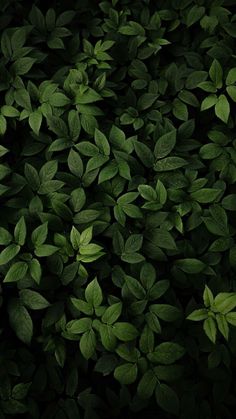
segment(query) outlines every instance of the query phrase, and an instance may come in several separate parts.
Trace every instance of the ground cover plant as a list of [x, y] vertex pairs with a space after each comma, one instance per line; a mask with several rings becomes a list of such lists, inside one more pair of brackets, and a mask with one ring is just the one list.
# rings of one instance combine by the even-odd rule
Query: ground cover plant
[[0, 0], [0, 322], [0, 418], [53, 419], [155, 418], [168, 419], [233, 419], [236, 403], [236, 287], [235, 282], [236, 260], [236, 186], [236, 57], [235, 53], [236, 13], [234, 0], [91, 0], [39, 2]]

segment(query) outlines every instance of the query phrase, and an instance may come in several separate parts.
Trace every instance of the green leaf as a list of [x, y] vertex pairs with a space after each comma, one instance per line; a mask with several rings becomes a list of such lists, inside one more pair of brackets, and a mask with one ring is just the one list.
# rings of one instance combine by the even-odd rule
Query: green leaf
[[30, 187], [35, 191], [37, 191], [40, 185], [40, 179], [37, 171], [33, 166], [28, 163], [26, 163], [24, 169], [24, 173], [28, 183], [29, 183]]
[[95, 142], [97, 146], [99, 149], [100, 153], [104, 154], [105, 156], [109, 156], [110, 154], [110, 146], [108, 141], [106, 137], [101, 131], [96, 128], [95, 129]]
[[176, 118], [180, 120], [187, 121], [188, 119], [188, 110], [187, 105], [177, 98], [173, 100], [173, 114]]
[[35, 110], [37, 111], [32, 112], [29, 117], [29, 124], [31, 128], [36, 135], [39, 135], [40, 128], [42, 123], [42, 114], [39, 110]]
[[35, 255], [39, 257], [45, 257], [53, 255], [54, 253], [58, 251], [58, 247], [52, 245], [43, 244], [38, 246], [35, 249]]
[[129, 21], [128, 24], [121, 27], [118, 32], [124, 35], [133, 36], [143, 36], [145, 35], [145, 31], [142, 26], [138, 23], [133, 21]]
[[6, 133], [7, 127], [7, 123], [6, 118], [2, 115], [0, 115], [0, 136], [2, 136]]
[[24, 109], [30, 112], [32, 112], [32, 109], [30, 96], [28, 92], [25, 88], [19, 88], [14, 92], [14, 96], [16, 103]]
[[178, 344], [173, 342], [165, 342], [160, 344], [155, 348], [154, 352], [148, 354], [147, 356], [149, 360], [153, 363], [158, 364], [158, 363], [166, 365], [172, 364], [184, 356], [185, 352], [184, 348]]
[[80, 156], [76, 151], [72, 150], [70, 150], [68, 158], [68, 166], [71, 172], [71, 173], [80, 178], [82, 177], [83, 173], [83, 164], [82, 160]]
[[3, 116], [8, 117], [16, 118], [17, 117], [21, 114], [20, 113], [17, 109], [12, 106], [7, 105], [3, 105], [1, 108], [1, 112]]
[[70, 103], [70, 99], [63, 93], [59, 92], [55, 92], [49, 97], [49, 101], [50, 105], [57, 107], [64, 107]]
[[145, 260], [145, 257], [139, 253], [136, 252], [132, 253], [126, 252], [121, 255], [121, 260], [131, 264], [134, 264], [139, 263]]
[[84, 358], [88, 360], [90, 358], [94, 355], [96, 347], [96, 338], [95, 334], [93, 330], [89, 330], [91, 331], [86, 331], [82, 336], [79, 343], [80, 349], [81, 352]]
[[11, 67], [11, 72], [12, 70], [14, 74], [20, 76], [18, 75], [23, 75], [29, 72], [36, 60], [36, 59], [28, 57], [24, 57], [22, 58], [18, 58]]
[[110, 325], [114, 323], [120, 317], [122, 310], [122, 303], [120, 302], [113, 304], [105, 310], [104, 314], [102, 316], [102, 322], [106, 323]]
[[70, 239], [73, 249], [78, 250], [80, 245], [80, 234], [78, 230], [73, 226], [70, 233]]
[[236, 86], [227, 86], [226, 90], [231, 99], [235, 102], [236, 102]]
[[216, 93], [217, 91], [217, 89], [213, 83], [209, 81], [205, 81], [200, 83], [199, 82], [198, 87], [205, 91], [209, 93]]
[[98, 180], [98, 184], [100, 184], [115, 177], [118, 172], [118, 167], [116, 162], [114, 161], [112, 161], [102, 169], [99, 174]]
[[20, 246], [15, 244], [11, 244], [3, 250], [2, 251], [0, 254], [0, 266], [8, 263], [9, 262], [18, 254], [20, 250]]
[[209, 74], [205, 71], [198, 70], [196, 71], [191, 72], [187, 78], [186, 83], [186, 88], [191, 90], [192, 89], [196, 88], [199, 84], [199, 83], [204, 81], [207, 79], [208, 75]]
[[81, 128], [80, 118], [78, 112], [75, 110], [70, 110], [68, 116], [68, 122], [70, 134], [72, 141], [76, 141], [79, 137], [80, 136]]
[[8, 308], [9, 318], [11, 326], [15, 332], [17, 337], [23, 342], [26, 344], [30, 344], [33, 334], [33, 325], [32, 320], [26, 308], [22, 305], [20, 301], [16, 299], [12, 299], [9, 304]]
[[187, 165], [188, 164], [186, 160], [180, 157], [167, 157], [163, 159], [158, 161], [154, 164], [154, 170], [158, 172], [162, 172], [175, 170]]
[[31, 385], [31, 383], [19, 383], [14, 386], [12, 390], [12, 398], [16, 400], [22, 400], [27, 396], [29, 389]]
[[145, 372], [140, 381], [138, 385], [137, 391], [140, 398], [141, 397], [143, 399], [150, 399], [155, 389], [157, 382], [157, 378], [153, 370], [149, 370]]
[[143, 110], [145, 110], [152, 106], [155, 101], [156, 101], [157, 97], [157, 95], [152, 93], [144, 93], [139, 99], [137, 105], [138, 109], [142, 111]]
[[1, 165], [0, 163], [0, 180], [1, 180], [7, 176], [11, 173], [11, 169], [8, 167], [4, 165]]
[[90, 256], [95, 255], [101, 251], [102, 249], [102, 247], [96, 244], [90, 243], [91, 244], [84, 245], [80, 245], [79, 251], [81, 255], [85, 255]]
[[186, 273], [192, 274], [196, 274], [201, 272], [206, 268], [206, 264], [200, 260], [193, 258], [188, 258], [184, 259], [180, 259], [176, 261], [176, 266], [177, 266], [183, 271]]
[[88, 303], [92, 305], [94, 307], [99, 307], [102, 302], [103, 297], [101, 288], [96, 278], [94, 280], [90, 282], [86, 288], [85, 293], [85, 297]]
[[20, 291], [20, 297], [22, 304], [29, 308], [33, 310], [39, 310], [47, 308], [50, 306], [50, 303], [39, 293], [35, 291], [27, 289], [25, 289]]
[[227, 313], [225, 317], [227, 322], [232, 325], [235, 326], [236, 326], [236, 312], [230, 312], [232, 313]]
[[23, 403], [19, 401], [11, 399], [7, 400], [3, 400], [1, 403], [1, 407], [4, 412], [4, 413], [12, 415], [27, 413], [27, 406]]
[[177, 320], [181, 317], [181, 312], [178, 308], [168, 304], [154, 304], [149, 307], [150, 311], [153, 312], [161, 319], [168, 322], [173, 322]]
[[219, 97], [217, 102], [215, 106], [215, 113], [218, 118], [227, 124], [229, 118], [230, 110], [230, 106], [228, 101], [225, 95], [223, 94], [222, 93]]
[[8, 153], [10, 151], [8, 149], [1, 145], [0, 146], [0, 157], [1, 157]]
[[26, 232], [27, 234], [26, 228], [26, 224], [23, 215], [17, 223], [14, 230], [14, 238], [17, 244], [21, 245], [22, 246], [24, 245], [26, 238]]
[[172, 389], [167, 385], [163, 383], [162, 384], [158, 384], [155, 391], [156, 400], [158, 405], [165, 411], [171, 414], [178, 416], [179, 412], [179, 400], [177, 395], [173, 389]]
[[43, 244], [46, 240], [48, 233], [48, 222], [46, 222], [36, 228], [32, 233], [31, 238], [32, 242], [36, 249], [37, 246], [38, 247]]
[[117, 344], [117, 340], [113, 332], [112, 326], [107, 324], [100, 324], [99, 327], [99, 331], [101, 338], [102, 345], [103, 345], [106, 350], [114, 352], [115, 348]]
[[141, 299], [145, 298], [146, 294], [145, 290], [138, 280], [128, 275], [126, 275], [125, 278], [125, 282], [129, 290], [136, 298]]
[[187, 17], [186, 21], [187, 27], [189, 27], [196, 23], [197, 21], [201, 19], [205, 12], [205, 7], [196, 5], [194, 5], [190, 10], [187, 15]]
[[222, 201], [222, 205], [226, 210], [235, 211], [236, 211], [236, 194], [232, 194], [225, 196]]
[[228, 73], [226, 79], [226, 85], [228, 86], [236, 83], [236, 67], [232, 68], [231, 68]]
[[88, 303], [83, 300], [76, 298], [72, 297], [71, 300], [72, 303], [75, 308], [83, 313], [87, 315], [89, 315], [93, 314], [93, 309], [92, 305]]
[[44, 183], [48, 181], [52, 180], [57, 172], [58, 168], [58, 164], [57, 160], [49, 160], [51, 161], [47, 161], [41, 168], [39, 172], [40, 181]]
[[125, 385], [133, 383], [136, 380], [137, 376], [138, 369], [136, 364], [126, 363], [115, 368], [114, 372], [114, 376], [121, 384], [125, 384]]
[[83, 333], [90, 330], [92, 325], [92, 319], [85, 317], [78, 320], [73, 320], [68, 323], [66, 328], [68, 332], [74, 334], [78, 334]]
[[114, 355], [110, 354], [105, 354], [101, 356], [96, 363], [94, 370], [95, 371], [103, 374], [103, 376], [110, 374], [113, 371], [114, 367], [117, 363], [116, 358]]
[[160, 280], [152, 286], [149, 290], [148, 295], [149, 293], [149, 299], [151, 300], [155, 300], [159, 298], [163, 295], [164, 295], [170, 286], [170, 284], [168, 280]]
[[27, 264], [28, 263], [19, 261], [13, 264], [8, 271], [5, 277], [3, 282], [5, 283], [8, 282], [16, 282], [24, 278], [26, 275], [28, 268]]
[[37, 259], [33, 258], [29, 263], [29, 270], [32, 277], [37, 284], [39, 284], [41, 279], [42, 273], [41, 265]]
[[222, 86], [223, 71], [221, 66], [218, 60], [216, 59], [214, 59], [210, 68], [209, 73], [211, 79], [217, 89], [220, 89]]
[[143, 240], [143, 236], [140, 234], [134, 234], [130, 236], [129, 237], [125, 244], [125, 252], [135, 252], [141, 249]]
[[216, 320], [218, 329], [225, 339], [228, 340], [229, 336], [229, 327], [226, 319], [224, 315], [222, 314], [217, 314], [216, 316]]
[[164, 249], [175, 250], [176, 248], [176, 244], [171, 234], [166, 230], [159, 228], [161, 229], [158, 229], [148, 230], [148, 233], [146, 237], [148, 241], [149, 240], [156, 246], [160, 247]]
[[146, 168], [150, 168], [153, 166], [154, 162], [154, 157], [152, 152], [149, 147], [145, 144], [140, 142], [141, 141], [134, 141], [134, 148], [137, 155]]
[[215, 105], [218, 101], [218, 99], [216, 95], [214, 94], [212, 94], [208, 96], [202, 101], [201, 106], [201, 111], [203, 111], [209, 109]]
[[176, 137], [177, 133], [176, 129], [173, 130], [163, 135], [157, 140], [154, 150], [154, 154], [157, 159], [165, 157], [171, 152], [174, 147], [176, 143]]
[[118, 322], [113, 325], [113, 332], [116, 337], [120, 340], [126, 342], [130, 341], [134, 339], [138, 336], [138, 332], [136, 328], [131, 324], [126, 322]]
[[80, 236], [80, 245], [81, 245], [85, 246], [89, 244], [92, 239], [93, 230], [93, 226], [91, 226], [89, 227], [83, 231], [82, 232]]
[[75, 104], [86, 104], [93, 103], [102, 99], [100, 95], [94, 90], [93, 89], [88, 87], [86, 91], [83, 92], [83, 93], [79, 91], [76, 95], [75, 100]]
[[154, 367], [154, 369], [155, 373], [158, 378], [158, 380], [162, 381], [171, 382], [179, 380], [182, 376], [183, 374], [184, 368], [182, 365], [178, 365], [174, 364], [176, 365], [167, 365], [163, 366], [161, 365]]
[[211, 290], [210, 289], [206, 284], [205, 286], [204, 292], [203, 294], [203, 298], [205, 307], [209, 307], [213, 304], [214, 298], [214, 297]]
[[5, 228], [1, 227], [0, 228], [0, 245], [4, 245], [6, 246], [10, 244], [12, 240], [12, 236]]
[[223, 151], [221, 146], [220, 146], [216, 144], [206, 144], [202, 146], [200, 150], [200, 155], [202, 159], [214, 159], [221, 155]]
[[219, 196], [221, 192], [221, 190], [212, 188], [205, 188], [201, 189], [192, 193], [191, 194], [191, 198], [196, 201], [204, 204], [214, 202]]
[[127, 215], [131, 218], [134, 218], [138, 219], [143, 217], [143, 215], [141, 211], [138, 206], [131, 204], [124, 204], [126, 205], [122, 205], [122, 209], [126, 215]]
[[149, 201], [156, 201], [157, 199], [157, 194], [156, 192], [151, 186], [147, 185], [139, 185], [138, 188], [138, 190], [141, 196], [145, 199]]
[[208, 317], [208, 313], [207, 309], [196, 309], [198, 310], [194, 310], [187, 318], [189, 320], [196, 321], [200, 321], [204, 320]]
[[214, 343], [216, 342], [216, 332], [217, 334], [216, 324], [215, 320], [211, 317], [208, 317], [205, 321], [204, 319], [203, 328], [204, 330], [209, 339]]
[[214, 308], [218, 311], [223, 314], [226, 314], [231, 311], [236, 307], [236, 293], [220, 293], [215, 297], [214, 302]]

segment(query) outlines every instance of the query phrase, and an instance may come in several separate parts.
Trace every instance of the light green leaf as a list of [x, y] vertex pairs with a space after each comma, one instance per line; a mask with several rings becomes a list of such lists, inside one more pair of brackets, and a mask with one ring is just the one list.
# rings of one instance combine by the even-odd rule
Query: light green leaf
[[18, 254], [20, 250], [20, 246], [15, 244], [11, 244], [3, 250], [2, 251], [0, 254], [0, 266], [8, 263], [9, 262]]
[[100, 151], [100, 153], [104, 154], [105, 156], [109, 156], [110, 154], [110, 146], [108, 141], [106, 137], [101, 131], [96, 128], [95, 129], [95, 142]]
[[14, 230], [14, 238], [17, 244], [18, 244], [22, 246], [24, 245], [26, 238], [26, 233], [27, 233], [26, 229], [26, 225], [25, 220], [23, 215], [17, 223]]
[[32, 233], [31, 237], [32, 243], [33, 243], [35, 247], [37, 247], [43, 244], [45, 241], [47, 237], [48, 231], [48, 222], [46, 222], [44, 223], [35, 229]]
[[225, 95], [223, 94], [222, 93], [219, 97], [217, 102], [215, 106], [215, 113], [218, 118], [227, 124], [229, 118], [230, 110], [230, 106], [228, 101]]
[[194, 310], [187, 318], [189, 320], [196, 321], [200, 321], [204, 320], [208, 317], [208, 313], [207, 309], [196, 309], [198, 310]]
[[110, 325], [112, 324], [120, 317], [122, 309], [122, 303], [120, 302], [113, 304], [105, 310], [105, 311], [102, 317], [102, 321]]
[[1, 227], [0, 228], [0, 245], [4, 245], [6, 246], [10, 244], [12, 240], [12, 236], [5, 228]]
[[158, 172], [162, 172], [175, 170], [187, 165], [188, 163], [186, 160], [180, 157], [167, 157], [157, 161], [154, 165], [154, 170]]
[[231, 99], [235, 102], [236, 102], [236, 86], [227, 86], [226, 90]]
[[216, 95], [212, 94], [208, 96], [202, 101], [201, 106], [201, 111], [203, 111], [209, 109], [215, 105], [217, 103], [218, 99]]
[[87, 360], [93, 356], [95, 352], [96, 346], [96, 338], [95, 334], [93, 330], [88, 330], [90, 331], [86, 331], [82, 336], [79, 344], [81, 352], [85, 359], [87, 359]]
[[85, 293], [85, 297], [88, 303], [92, 305], [94, 307], [99, 307], [102, 302], [103, 297], [101, 288], [96, 278], [94, 280], [90, 282], [86, 288]]
[[206, 334], [210, 340], [214, 343], [216, 342], [216, 332], [217, 334], [216, 324], [215, 320], [211, 317], [209, 317], [204, 321], [203, 326], [203, 328]]
[[29, 117], [29, 124], [31, 128], [36, 135], [39, 135], [40, 128], [42, 123], [42, 112], [41, 114], [40, 110], [35, 110], [37, 111], [32, 112]]
[[20, 299], [23, 305], [24, 305], [28, 308], [32, 309], [33, 310], [39, 310], [47, 308], [50, 306], [50, 303], [39, 293], [35, 291], [27, 289], [24, 289], [20, 291]]
[[211, 79], [217, 89], [220, 89], [222, 86], [223, 71], [221, 66], [218, 60], [216, 59], [214, 59], [210, 68], [209, 73]]
[[27, 264], [28, 263], [19, 261], [13, 264], [8, 271], [4, 279], [4, 283], [9, 282], [16, 282], [24, 278], [27, 272], [28, 268]]

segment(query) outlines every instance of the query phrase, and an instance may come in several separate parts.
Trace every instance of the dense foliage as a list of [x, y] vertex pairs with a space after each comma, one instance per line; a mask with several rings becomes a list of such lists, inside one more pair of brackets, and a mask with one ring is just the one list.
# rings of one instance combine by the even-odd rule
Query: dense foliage
[[0, 419], [23, 417], [27, 419], [79, 419], [130, 418], [233, 419], [236, 403], [236, 287], [235, 282], [236, 260], [236, 141], [235, 137], [236, 113], [236, 13], [234, 0], [90, 0], [39, 2], [0, 0], [0, 7], [0, 182]]

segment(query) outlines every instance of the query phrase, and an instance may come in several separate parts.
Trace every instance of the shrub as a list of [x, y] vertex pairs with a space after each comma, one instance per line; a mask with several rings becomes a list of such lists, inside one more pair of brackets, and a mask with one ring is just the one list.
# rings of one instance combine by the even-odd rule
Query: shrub
[[1, 4], [0, 107], [0, 200], [0, 275], [1, 279], [0, 418], [56, 419], [142, 418], [231, 419], [236, 405], [235, 383], [236, 301], [235, 273], [236, 269], [235, 221], [236, 201], [236, 160], [235, 115], [236, 107], [235, 2], [228, 0], [169, 0], [53, 1], [50, 8], [43, 2], [4, 0]]

